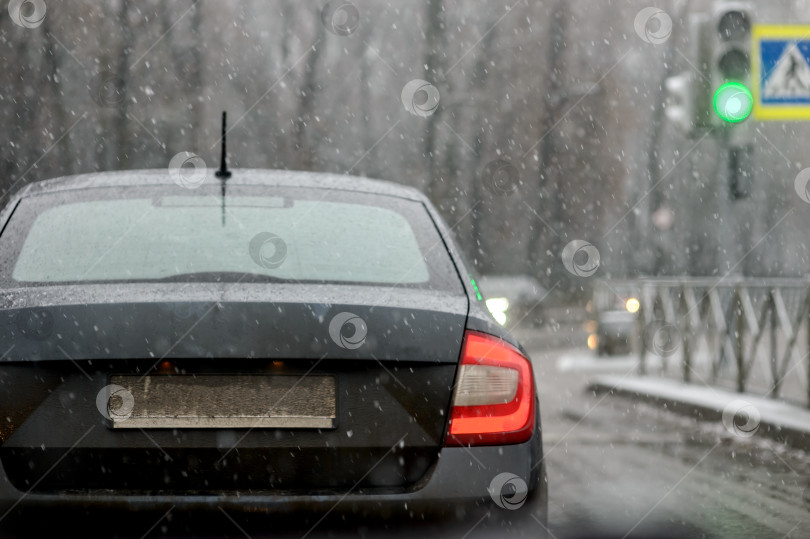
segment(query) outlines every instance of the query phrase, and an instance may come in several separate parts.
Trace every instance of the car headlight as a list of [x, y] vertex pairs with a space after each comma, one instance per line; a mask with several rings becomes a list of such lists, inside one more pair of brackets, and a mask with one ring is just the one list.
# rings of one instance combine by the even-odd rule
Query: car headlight
[[486, 299], [486, 305], [488, 309], [497, 322], [504, 326], [507, 320], [506, 312], [509, 306], [508, 298], [500, 297]]

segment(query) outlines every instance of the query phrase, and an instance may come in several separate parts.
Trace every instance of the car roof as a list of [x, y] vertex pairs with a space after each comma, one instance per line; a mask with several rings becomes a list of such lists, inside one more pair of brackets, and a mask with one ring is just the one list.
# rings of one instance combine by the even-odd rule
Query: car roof
[[[422, 202], [426, 202], [426, 197], [417, 189], [387, 181], [370, 179], [356, 176], [316, 172], [263, 169], [231, 169], [232, 175], [226, 182], [230, 185], [243, 185], [297, 187], [350, 191], [396, 197]], [[13, 197], [22, 197], [55, 192], [106, 187], [114, 187], [158, 185], [170, 185], [176, 183], [168, 169], [146, 169], [142, 170], [116, 171], [81, 174], [34, 182], [19, 190]], [[204, 181], [219, 185], [220, 180], [215, 177], [214, 169], [209, 169], [207, 173], [209, 177]]]

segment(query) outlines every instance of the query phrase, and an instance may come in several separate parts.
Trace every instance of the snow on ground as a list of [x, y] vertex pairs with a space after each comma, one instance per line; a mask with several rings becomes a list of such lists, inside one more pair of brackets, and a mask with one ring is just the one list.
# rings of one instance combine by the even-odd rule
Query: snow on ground
[[749, 404], [755, 408], [759, 415], [759, 424], [770, 425], [780, 429], [790, 429], [802, 432], [810, 433], [810, 411], [795, 404], [746, 394], [741, 394], [703, 385], [687, 384], [674, 380], [650, 377], [601, 375], [591, 385], [608, 389], [613, 388], [621, 391], [650, 396], [665, 401], [674, 401], [716, 411], [720, 413]]
[[[560, 354], [556, 363], [556, 367], [559, 372], [581, 371], [586, 372], [620, 372], [624, 373], [637, 369], [639, 362], [638, 354], [610, 356], [599, 356], [588, 350], [575, 350]], [[661, 357], [650, 355], [647, 359], [648, 369], [661, 369]]]

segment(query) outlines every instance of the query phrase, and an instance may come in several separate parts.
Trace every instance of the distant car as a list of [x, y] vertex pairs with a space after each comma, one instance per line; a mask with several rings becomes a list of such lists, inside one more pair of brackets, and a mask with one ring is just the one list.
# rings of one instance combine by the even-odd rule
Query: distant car
[[624, 310], [613, 310], [609, 311], [603, 311], [599, 313], [597, 321], [597, 353], [600, 355], [612, 355], [629, 354], [632, 350], [632, 337], [635, 330], [636, 318], [635, 314]]
[[0, 440], [0, 503], [8, 507], [107, 506], [166, 510], [185, 507], [283, 512], [292, 507], [324, 513], [337, 505], [348, 509], [453, 510], [457, 504], [521, 507], [544, 514], [547, 502], [537, 391], [529, 357], [511, 335], [491, 321], [436, 210], [422, 194], [410, 188], [356, 177], [293, 172], [236, 170], [224, 186], [212, 173], [195, 186], [159, 170], [90, 174], [32, 184], [12, 197], [0, 214]]

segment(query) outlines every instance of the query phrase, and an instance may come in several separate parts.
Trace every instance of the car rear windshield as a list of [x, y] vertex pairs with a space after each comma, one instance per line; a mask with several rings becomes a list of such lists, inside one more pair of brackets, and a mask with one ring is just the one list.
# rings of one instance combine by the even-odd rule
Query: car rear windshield
[[322, 189], [229, 186], [224, 199], [219, 188], [203, 186], [193, 191], [177, 187], [100, 188], [50, 193], [22, 198], [0, 239], [0, 254], [3, 281], [22, 286], [62, 283], [163, 281], [288, 282], [331, 282], [390, 285], [462, 291], [460, 280], [434, 223], [423, 204], [396, 197]]

